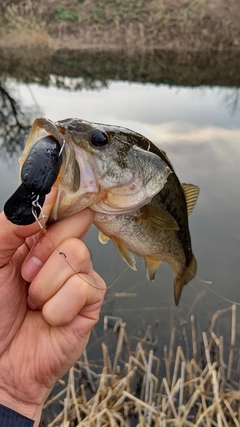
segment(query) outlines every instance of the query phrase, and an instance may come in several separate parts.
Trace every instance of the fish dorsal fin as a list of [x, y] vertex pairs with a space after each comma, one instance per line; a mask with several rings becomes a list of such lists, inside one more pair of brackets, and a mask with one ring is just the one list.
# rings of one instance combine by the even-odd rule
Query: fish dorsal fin
[[199, 187], [196, 186], [192, 184], [188, 184], [184, 183], [182, 185], [182, 189], [183, 189], [186, 201], [187, 207], [187, 211], [189, 216], [192, 213], [194, 208], [197, 201], [200, 190]]
[[112, 238], [113, 241], [120, 254], [121, 258], [125, 261], [130, 268], [136, 271], [137, 270], [136, 265], [136, 261], [134, 256], [126, 247], [121, 240], [120, 240], [116, 238]]
[[141, 208], [140, 212], [141, 212], [138, 218], [139, 220], [150, 223], [154, 226], [159, 228], [162, 230], [179, 230], [179, 227], [176, 221], [173, 217], [172, 215], [160, 208], [149, 205], [146, 205]]
[[150, 257], [145, 257], [146, 275], [148, 280], [153, 281], [155, 277], [156, 272], [158, 268], [162, 262], [163, 261], [157, 261], [153, 259]]
[[100, 231], [98, 237], [99, 242], [103, 244], [106, 244], [110, 238]]

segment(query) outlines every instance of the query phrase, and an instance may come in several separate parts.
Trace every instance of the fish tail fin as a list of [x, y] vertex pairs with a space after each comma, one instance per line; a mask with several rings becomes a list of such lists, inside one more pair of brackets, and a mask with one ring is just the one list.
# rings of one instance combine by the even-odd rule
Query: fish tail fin
[[176, 277], [174, 284], [174, 296], [176, 307], [179, 303], [183, 287], [193, 279], [196, 273], [197, 267], [197, 262], [194, 256], [193, 256], [191, 261], [189, 265], [185, 270], [184, 274], [180, 277]]

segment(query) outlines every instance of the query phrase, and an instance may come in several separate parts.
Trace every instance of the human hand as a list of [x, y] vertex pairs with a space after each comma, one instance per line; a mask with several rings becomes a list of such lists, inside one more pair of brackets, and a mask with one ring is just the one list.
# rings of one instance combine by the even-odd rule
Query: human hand
[[85, 349], [91, 330], [98, 320], [106, 286], [102, 278], [93, 270], [89, 252], [84, 243], [80, 240], [92, 224], [94, 213], [87, 209], [61, 221], [49, 225], [46, 233], [41, 232], [37, 223], [27, 226], [16, 226], [7, 220], [3, 212], [0, 215], [0, 403], [26, 416], [35, 420], [35, 427], [39, 423], [43, 403], [57, 379], [64, 375]]

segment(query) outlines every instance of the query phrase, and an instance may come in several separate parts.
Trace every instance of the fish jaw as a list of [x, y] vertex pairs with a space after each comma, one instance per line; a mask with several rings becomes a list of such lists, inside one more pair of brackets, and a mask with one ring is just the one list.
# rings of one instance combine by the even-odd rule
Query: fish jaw
[[95, 176], [91, 156], [84, 150], [76, 146], [67, 132], [62, 127], [48, 119], [41, 118], [35, 120], [31, 130], [23, 152], [19, 159], [20, 169], [20, 177], [22, 168], [25, 163], [31, 149], [41, 138], [50, 135], [54, 136], [62, 148], [62, 157], [63, 159], [59, 174], [51, 190], [51, 197], [48, 197], [48, 211], [51, 211], [48, 221], [55, 221], [64, 217], [69, 216], [87, 207], [100, 196], [99, 191], [99, 186]]
[[[56, 185], [57, 191], [57, 196], [51, 214], [50, 220], [54, 221], [71, 215], [82, 210], [90, 205], [104, 195], [99, 186], [96, 175], [94, 171], [94, 166], [90, 154], [79, 147], [74, 147], [74, 159], [67, 159], [65, 166], [65, 170], [71, 170], [70, 176], [65, 174], [67, 173], [62, 170], [62, 177]], [[72, 182], [74, 182], [74, 189], [72, 186]]]
[[45, 136], [50, 135], [54, 136], [61, 146], [63, 143], [63, 139], [55, 124], [55, 123], [48, 119], [42, 118], [40, 118], [35, 120], [33, 124], [29, 135], [23, 152], [19, 159], [20, 169], [21, 172], [21, 167], [25, 161], [33, 145], [40, 139]]

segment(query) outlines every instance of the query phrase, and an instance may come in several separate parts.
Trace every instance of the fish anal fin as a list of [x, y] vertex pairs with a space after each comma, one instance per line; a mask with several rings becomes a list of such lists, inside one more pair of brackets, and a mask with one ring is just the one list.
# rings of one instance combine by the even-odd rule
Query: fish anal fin
[[187, 211], [189, 216], [192, 213], [197, 201], [200, 190], [199, 187], [196, 186], [192, 184], [188, 184], [184, 183], [182, 185], [182, 189], [183, 189], [186, 201], [187, 207]]
[[106, 244], [110, 238], [100, 231], [98, 237], [99, 242], [103, 244]]
[[179, 227], [176, 221], [173, 217], [172, 215], [160, 208], [155, 207], [150, 205], [146, 205], [141, 208], [141, 213], [138, 217], [139, 220], [150, 223], [154, 226], [157, 227], [162, 230], [179, 230]]
[[189, 265], [185, 270], [184, 274], [181, 276], [175, 278], [174, 287], [174, 296], [176, 307], [179, 303], [183, 287], [191, 281], [194, 277], [196, 273], [197, 267], [197, 263], [195, 257], [193, 256], [191, 261]]
[[145, 257], [146, 273], [147, 279], [151, 281], [153, 281], [155, 277], [156, 272], [160, 265], [161, 265], [162, 261], [156, 260], [150, 257]]
[[136, 271], [137, 270], [136, 265], [136, 261], [134, 255], [129, 251], [121, 240], [116, 238], [112, 238], [113, 241], [120, 254], [121, 258], [125, 261], [130, 268]]

